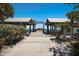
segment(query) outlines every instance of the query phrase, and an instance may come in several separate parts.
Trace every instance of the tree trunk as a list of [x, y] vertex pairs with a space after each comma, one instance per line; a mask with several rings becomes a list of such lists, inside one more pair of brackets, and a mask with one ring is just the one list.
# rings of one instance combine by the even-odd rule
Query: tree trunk
[[63, 32], [63, 37], [66, 37], [66, 30], [64, 25]]
[[71, 38], [73, 38], [73, 27], [74, 23], [72, 19], [71, 21]]
[[71, 26], [71, 36], [73, 39], [73, 26]]

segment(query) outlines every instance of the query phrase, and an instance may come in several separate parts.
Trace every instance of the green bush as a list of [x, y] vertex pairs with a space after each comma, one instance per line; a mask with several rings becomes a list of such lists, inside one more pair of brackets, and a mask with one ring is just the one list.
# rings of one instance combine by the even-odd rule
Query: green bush
[[0, 39], [0, 52], [2, 47], [3, 47], [5, 40], [3, 37], [1, 38]]
[[72, 52], [70, 53], [74, 56], [79, 56], [79, 42], [74, 43], [72, 44], [73, 48], [72, 46]]
[[5, 40], [5, 42], [1, 43], [0, 44], [0, 45], [4, 43], [10, 45], [16, 44], [18, 42], [23, 39], [24, 35], [26, 34], [26, 30], [25, 30], [24, 26], [18, 25], [14, 25], [6, 24], [4, 25], [0, 24], [0, 39], [1, 41], [3, 37]]

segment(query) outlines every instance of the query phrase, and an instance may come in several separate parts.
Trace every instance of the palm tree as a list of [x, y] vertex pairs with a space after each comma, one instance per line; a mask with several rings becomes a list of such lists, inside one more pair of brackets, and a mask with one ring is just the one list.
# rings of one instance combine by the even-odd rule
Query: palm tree
[[[0, 31], [3, 27], [4, 28], [5, 24], [4, 26], [4, 22], [4, 20], [10, 17], [13, 17], [14, 11], [12, 7], [9, 3], [0, 3], [0, 23], [2, 23], [3, 25], [1, 25], [2, 27], [1, 26]], [[5, 41], [6, 41], [5, 38], [6, 32], [5, 34], [5, 29], [3, 29], [2, 33], [4, 34], [2, 35], [4, 36], [0, 37], [0, 47], [2, 47]], [[1, 48], [0, 49], [1, 50]], [[1, 51], [0, 51], [0, 52], [1, 52]]]
[[67, 18], [71, 20], [71, 36], [73, 39], [73, 31], [74, 21], [77, 21], [79, 18], [79, 11], [72, 11], [66, 14]]
[[65, 25], [66, 31], [69, 32], [71, 31], [71, 24], [68, 22], [66, 22]]
[[79, 3], [75, 3], [73, 9], [79, 9]]
[[36, 21], [34, 20], [32, 20], [33, 29], [33, 33], [35, 31]]
[[11, 4], [7, 3], [0, 3], [0, 19], [2, 24], [4, 24], [4, 20], [10, 17], [13, 17], [14, 13], [13, 6], [12, 8]]
[[[69, 12], [66, 14], [67, 18], [71, 20], [71, 37], [73, 37], [73, 29], [74, 21], [78, 21], [79, 19], [79, 3], [73, 3], [73, 8], [73, 11]], [[72, 3], [66, 3], [70, 5], [72, 4]]]

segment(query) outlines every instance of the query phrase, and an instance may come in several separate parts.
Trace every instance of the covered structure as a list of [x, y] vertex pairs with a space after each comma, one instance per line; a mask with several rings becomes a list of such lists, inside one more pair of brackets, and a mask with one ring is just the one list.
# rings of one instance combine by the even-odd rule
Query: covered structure
[[[29, 26], [29, 32], [33, 31], [32, 30], [32, 25], [34, 28], [33, 24], [32, 20], [33, 22], [32, 18], [9, 18], [6, 20], [4, 20], [5, 24], [11, 24], [18, 25], [22, 25], [26, 27], [28, 24]], [[34, 29], [33, 30], [34, 32]]]
[[[65, 24], [70, 23], [70, 20], [66, 18], [49, 18], [46, 20], [46, 26], [47, 26], [47, 33], [51, 33], [51, 30], [55, 31], [56, 30], [56, 27], [55, 24], [57, 24], [57, 27], [60, 27], [60, 25], [58, 25], [58, 24], [62, 24], [63, 25], [63, 24], [65, 25]], [[62, 28], [62, 25], [61, 28]], [[62, 29], [61, 29], [62, 32]], [[54, 29], [55, 29], [55, 30]]]
[[75, 23], [73, 27], [74, 27], [74, 31], [73, 29], [74, 33], [79, 33], [79, 23]]

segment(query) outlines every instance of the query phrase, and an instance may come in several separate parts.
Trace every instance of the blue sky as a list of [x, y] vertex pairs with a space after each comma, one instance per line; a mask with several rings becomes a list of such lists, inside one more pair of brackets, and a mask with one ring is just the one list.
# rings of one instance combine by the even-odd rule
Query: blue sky
[[[70, 11], [72, 10], [72, 6], [70, 5], [66, 5], [63, 3], [13, 3], [12, 5], [14, 9], [15, 13], [14, 12], [14, 17], [19, 18], [31, 18], [37, 21], [43, 21], [47, 19], [48, 18], [66, 18], [65, 14]], [[41, 24], [39, 25], [38, 23], [37, 27], [41, 27], [43, 25]]]
[[31, 18], [38, 21], [38, 20], [41, 21], [46, 20], [48, 18], [66, 18], [65, 15], [68, 11], [72, 10], [72, 7], [69, 5], [65, 5], [62, 3], [14, 3], [12, 4], [15, 11], [14, 17], [15, 17], [19, 18], [17, 17], [21, 18], [22, 17]]

